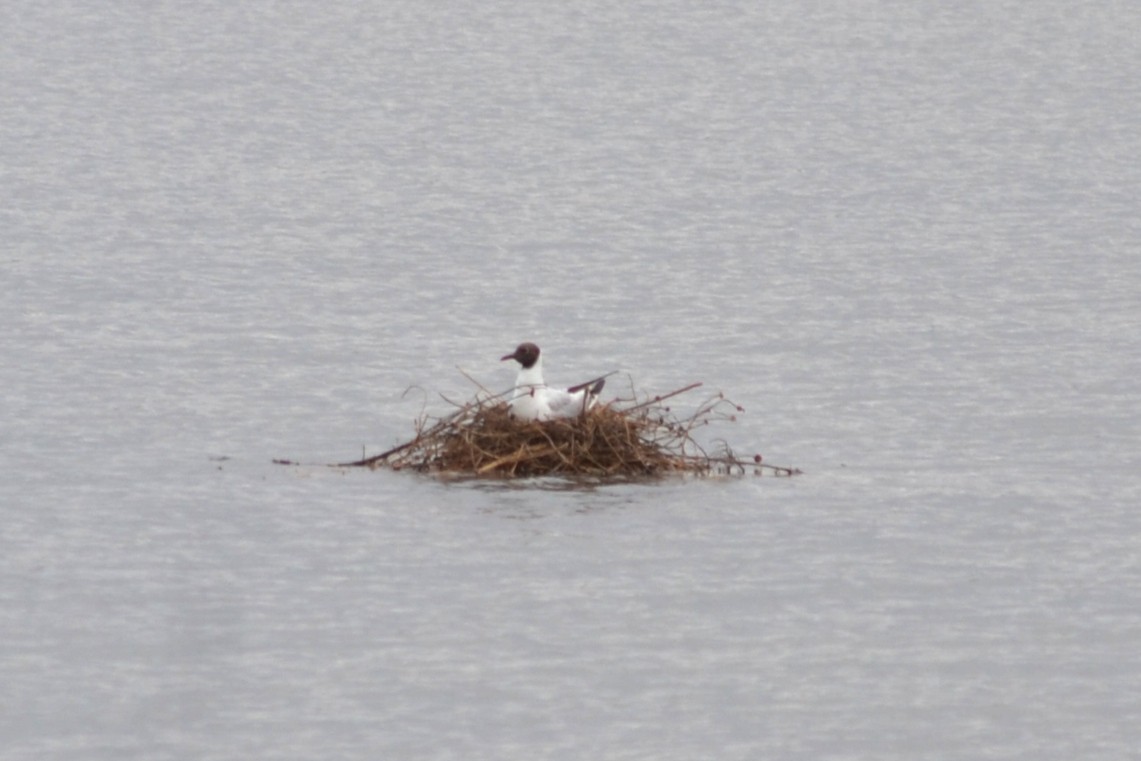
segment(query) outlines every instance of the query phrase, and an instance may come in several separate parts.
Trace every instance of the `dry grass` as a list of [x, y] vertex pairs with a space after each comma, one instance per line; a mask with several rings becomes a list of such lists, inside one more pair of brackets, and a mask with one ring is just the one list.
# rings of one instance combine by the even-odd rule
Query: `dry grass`
[[617, 477], [646, 477], [677, 473], [704, 475], [755, 472], [790, 476], [799, 470], [762, 463], [759, 454], [744, 460], [737, 458], [722, 441], [718, 454], [708, 454], [693, 437], [694, 430], [717, 421], [732, 421], [742, 409], [719, 394], [708, 399], [684, 419], [675, 416], [665, 401], [701, 386], [698, 382], [664, 395], [642, 400], [615, 400], [578, 417], [541, 422], [520, 422], [511, 418], [503, 395], [492, 395], [484, 390], [443, 418], [422, 417], [417, 421], [415, 438], [380, 454], [341, 466], [383, 467], [449, 474], [512, 477], [551, 475]]

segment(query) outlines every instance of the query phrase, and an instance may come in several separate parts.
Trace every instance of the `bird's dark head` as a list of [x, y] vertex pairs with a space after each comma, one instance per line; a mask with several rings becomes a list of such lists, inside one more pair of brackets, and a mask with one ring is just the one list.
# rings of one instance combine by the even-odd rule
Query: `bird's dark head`
[[529, 369], [535, 365], [539, 358], [540, 354], [540, 349], [536, 344], [529, 342], [525, 342], [518, 345], [513, 353], [501, 357], [501, 361], [514, 360], [518, 362], [525, 369]]

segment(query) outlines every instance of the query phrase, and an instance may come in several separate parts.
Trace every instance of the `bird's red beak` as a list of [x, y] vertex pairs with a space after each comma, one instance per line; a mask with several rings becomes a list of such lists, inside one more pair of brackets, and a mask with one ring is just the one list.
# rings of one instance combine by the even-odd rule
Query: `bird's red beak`
[[515, 357], [514, 353], [503, 356], [500, 361], [504, 361], [514, 359]]

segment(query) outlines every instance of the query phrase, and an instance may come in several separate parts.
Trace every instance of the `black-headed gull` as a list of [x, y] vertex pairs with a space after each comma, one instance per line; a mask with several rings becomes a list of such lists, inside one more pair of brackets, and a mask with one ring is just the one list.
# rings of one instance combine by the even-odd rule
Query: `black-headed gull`
[[519, 420], [528, 421], [536, 420], [541, 421], [578, 416], [597, 403], [598, 395], [604, 384], [604, 378], [600, 378], [566, 389], [554, 389], [547, 386], [542, 375], [542, 356], [539, 347], [535, 343], [526, 342], [520, 344], [513, 353], [502, 357], [500, 361], [515, 360], [521, 365], [516, 381], [510, 405], [511, 415]]

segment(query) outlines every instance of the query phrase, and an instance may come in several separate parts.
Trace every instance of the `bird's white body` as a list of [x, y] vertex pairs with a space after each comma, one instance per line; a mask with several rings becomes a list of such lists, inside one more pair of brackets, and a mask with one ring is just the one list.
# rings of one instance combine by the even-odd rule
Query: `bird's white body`
[[515, 354], [503, 358], [520, 360], [521, 367], [516, 379], [510, 406], [512, 416], [521, 421], [541, 421], [579, 416], [592, 407], [597, 401], [602, 384], [598, 382], [571, 389], [548, 388], [543, 377], [541, 353], [533, 344], [522, 344]]
[[521, 368], [516, 379], [515, 387], [510, 405], [512, 415], [520, 420], [527, 421], [536, 420], [540, 421], [577, 416], [597, 401], [597, 397], [588, 395], [588, 389], [584, 388], [572, 393], [565, 389], [550, 388], [545, 383], [542, 375], [540, 358], [532, 368]]

